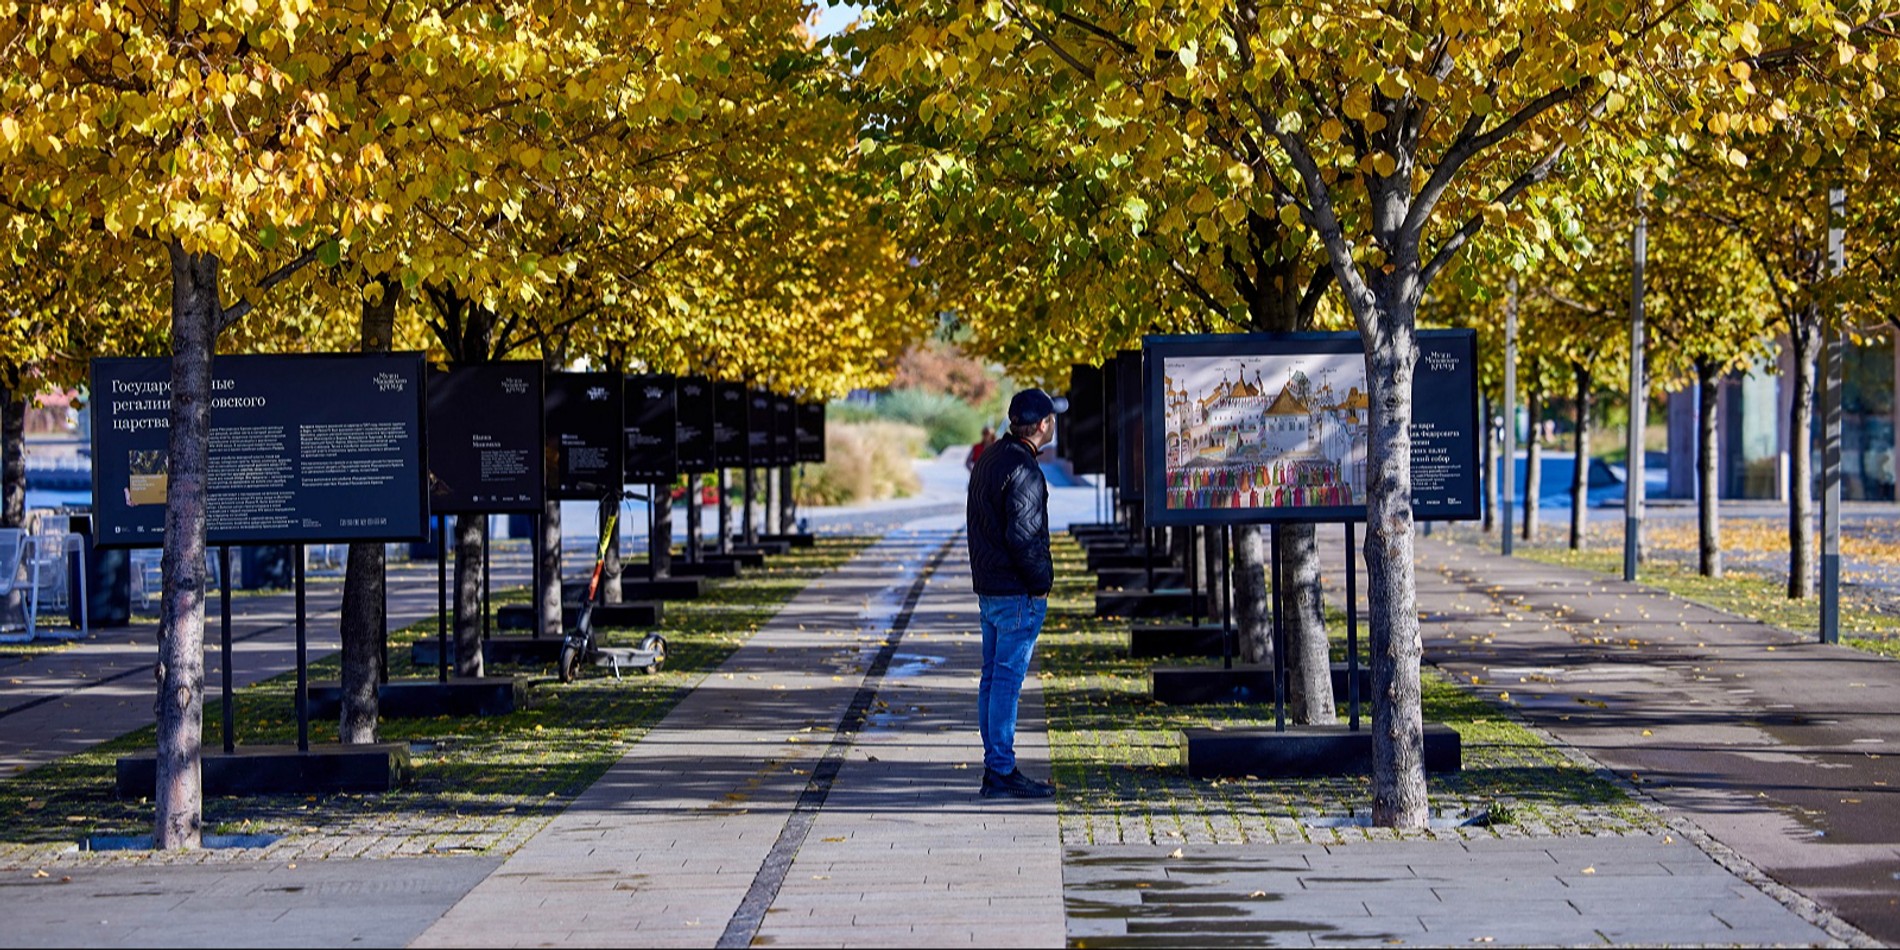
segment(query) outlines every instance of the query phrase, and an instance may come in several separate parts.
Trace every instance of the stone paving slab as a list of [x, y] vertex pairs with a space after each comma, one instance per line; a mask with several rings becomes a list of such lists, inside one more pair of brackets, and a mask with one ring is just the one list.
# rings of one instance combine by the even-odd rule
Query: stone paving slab
[[1887, 751], [1900, 746], [1900, 720], [1891, 714], [1900, 692], [1900, 663], [1805, 638], [1695, 604], [1664, 592], [1583, 571], [1498, 555], [1475, 546], [1420, 539], [1418, 585], [1428, 659], [1568, 745], [1622, 775], [1650, 799], [1677, 812], [1717, 847], [1737, 856], [1742, 873], [1765, 874], [1789, 901], [1811, 900], [1882, 941], [1900, 940], [1900, 782], [1900, 758]]
[[[1529, 849], [1522, 842], [1456, 841], [1365, 842], [1346, 846], [1186, 846], [1178, 856], [1154, 846], [1068, 847], [1065, 874], [1070, 939], [1092, 946], [1138, 945], [1159, 939], [1182, 945], [1248, 933], [1256, 945], [1519, 944], [1745, 944], [1826, 945], [1830, 936], [1758, 890], [1738, 884], [1734, 876], [1691, 844], [1668, 837], [1546, 840]], [[1666, 860], [1679, 869], [1660, 884], [1656, 874]]]
[[[967, 565], [959, 550], [934, 574], [878, 695], [883, 706], [855, 743], [826, 804], [788, 875], [773, 910], [844, 900], [853, 907], [849, 918], [769, 913], [759, 932], [760, 942], [781, 945], [870, 945], [892, 940], [905, 945], [1056, 946], [1063, 944], [1060, 845], [1054, 802], [989, 801], [976, 794], [982, 771], [974, 702], [982, 646]], [[1017, 750], [1025, 772], [1048, 775], [1048, 748], [1038, 679], [1032, 673], [1023, 698]]]
[[[912, 585], [928, 558], [953, 538], [942, 531], [894, 534], [800, 594], [659, 724], [595, 785], [418, 940], [416, 946], [625, 945], [708, 947], [718, 942], [777, 843]], [[1062, 943], [1060, 857], [1052, 804], [990, 808], [976, 795], [981, 747], [974, 730], [975, 678], [980, 651], [974, 600], [958, 549], [927, 583], [868, 714], [758, 929], [759, 942], [800, 945], [1018, 945], [1030, 933], [1036, 946]], [[1026, 766], [1047, 772], [1039, 694], [1026, 695], [1022, 750]], [[541, 923], [561, 919], [558, 934]]]
[[9, 946], [107, 945], [185, 947], [220, 946], [402, 946], [497, 867], [500, 859], [485, 857], [437, 857], [428, 859], [329, 861], [211, 866], [100, 866], [67, 868], [45, 878], [11, 878], [0, 882], [0, 930]]

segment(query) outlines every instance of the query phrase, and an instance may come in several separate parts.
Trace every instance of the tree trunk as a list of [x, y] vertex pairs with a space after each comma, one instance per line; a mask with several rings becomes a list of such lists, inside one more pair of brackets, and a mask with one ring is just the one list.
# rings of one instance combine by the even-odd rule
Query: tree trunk
[[1723, 576], [1719, 518], [1717, 401], [1719, 397], [1719, 374], [1713, 361], [1705, 358], [1695, 361], [1699, 391], [1697, 457], [1699, 573], [1714, 578]]
[[[1191, 541], [1192, 529], [1183, 526], [1174, 528], [1168, 532], [1168, 543], [1167, 547], [1169, 562], [1180, 566], [1184, 575], [1188, 573], [1189, 565], [1196, 556], [1195, 547]], [[1195, 579], [1200, 581], [1200, 575], [1196, 572]]]
[[1281, 601], [1288, 646], [1288, 710], [1293, 722], [1301, 724], [1336, 724], [1337, 711], [1332, 688], [1330, 653], [1324, 618], [1316, 525], [1310, 524], [1290, 524], [1276, 527], [1275, 543], [1280, 553], [1281, 571], [1274, 584], [1283, 592]]
[[484, 675], [484, 661], [481, 638], [482, 531], [485, 514], [458, 514], [454, 520], [454, 595], [452, 637], [455, 661], [455, 676], [478, 677]]
[[766, 533], [773, 534], [783, 533], [787, 530], [784, 526], [781, 507], [780, 484], [778, 477], [779, 468], [766, 468], [763, 474], [765, 485], [762, 519]]
[[1368, 502], [1365, 546], [1369, 631], [1373, 681], [1373, 823], [1380, 827], [1425, 828], [1429, 813], [1423, 757], [1422, 689], [1420, 675], [1422, 648], [1416, 602], [1409, 433], [1413, 414], [1411, 396], [1417, 350], [1412, 308], [1400, 302], [1380, 301], [1371, 319], [1362, 321], [1362, 335], [1367, 339], [1367, 366], [1371, 424], [1368, 435]]
[[745, 544], [758, 544], [758, 506], [756, 502], [757, 473], [755, 469], [749, 466], [744, 471], [744, 489], [742, 523], [742, 530]]
[[648, 555], [654, 577], [670, 577], [672, 554], [673, 510], [670, 492], [666, 486], [656, 485], [653, 489], [653, 516], [654, 526], [649, 536]]
[[1483, 401], [1481, 464], [1483, 474], [1481, 479], [1483, 495], [1482, 506], [1482, 531], [1487, 534], [1496, 530], [1497, 513], [1500, 502], [1497, 438], [1493, 420], [1494, 407], [1488, 395]]
[[539, 559], [539, 574], [540, 588], [535, 597], [539, 607], [539, 623], [543, 636], [558, 637], [563, 636], [561, 555], [562, 533], [560, 500], [550, 496], [545, 502], [535, 556]]
[[159, 661], [157, 665], [155, 847], [162, 850], [198, 848], [202, 829], [202, 740], [206, 574], [206, 504], [212, 363], [222, 306], [219, 297], [219, 266], [216, 256], [188, 253], [175, 238], [168, 246], [172, 278], [171, 389], [168, 477], [162, 569], [164, 581], [160, 610]]
[[[24, 428], [26, 401], [23, 387], [0, 390], [0, 527], [21, 528], [26, 527], [25, 512], [26, 477]], [[25, 592], [14, 588], [0, 602], [0, 617], [23, 616], [27, 608]]]
[[[1542, 398], [1541, 387], [1534, 385], [1528, 388], [1526, 399], [1527, 437], [1527, 469], [1523, 505], [1522, 538], [1527, 542], [1536, 540], [1538, 529], [1539, 504], [1541, 500], [1541, 462], [1543, 453], [1540, 436], [1541, 426]], [[1537, 368], [1534, 362], [1531, 367], [1534, 381]]]
[[342, 706], [339, 739], [343, 744], [364, 744], [378, 742], [379, 690], [385, 675], [382, 644], [386, 629], [386, 583], [384, 545], [380, 542], [362, 542], [350, 544], [340, 613]]
[[1589, 446], [1589, 428], [1592, 393], [1592, 379], [1590, 370], [1581, 363], [1574, 366], [1576, 390], [1575, 397], [1575, 463], [1572, 477], [1569, 546], [1571, 550], [1582, 550], [1587, 532], [1587, 516], [1590, 461]]
[[1205, 586], [1207, 615], [1211, 622], [1218, 626], [1224, 606], [1224, 598], [1222, 580], [1224, 567], [1222, 561], [1221, 528], [1210, 525], [1202, 529], [1203, 536], [1199, 554], [1201, 559], [1199, 578]]
[[14, 528], [25, 527], [26, 468], [24, 462], [25, 439], [24, 434], [27, 394], [25, 385], [16, 388], [0, 389], [0, 526]]
[[720, 467], [717, 471], [717, 551], [722, 554], [730, 552], [732, 536], [732, 505], [730, 495], [731, 482], [728, 469]]
[[1790, 565], [1787, 589], [1788, 599], [1806, 599], [1814, 594], [1816, 567], [1811, 527], [1813, 519], [1811, 457], [1815, 359], [1820, 337], [1818, 304], [1809, 304], [1803, 312], [1800, 325], [1793, 327], [1790, 337], [1794, 351], [1790, 424], [1789, 538], [1790, 542]]
[[1265, 527], [1258, 525], [1238, 525], [1233, 528], [1234, 542], [1232, 589], [1240, 657], [1247, 663], [1270, 664], [1274, 658], [1268, 579], [1268, 557]]
[[[384, 668], [386, 629], [386, 569], [383, 544], [379, 542], [351, 543], [346, 564], [342, 605], [339, 614], [341, 708], [338, 739], [345, 744], [376, 743], [380, 713], [379, 691], [386, 674]], [[392, 350], [394, 323], [402, 285], [387, 274], [375, 278], [384, 290], [374, 302], [365, 301], [360, 308], [359, 349], [365, 353], [386, 353]]]
[[795, 478], [794, 466], [788, 464], [779, 469], [779, 492], [780, 512], [779, 519], [782, 533], [795, 533], [799, 530], [796, 523]]

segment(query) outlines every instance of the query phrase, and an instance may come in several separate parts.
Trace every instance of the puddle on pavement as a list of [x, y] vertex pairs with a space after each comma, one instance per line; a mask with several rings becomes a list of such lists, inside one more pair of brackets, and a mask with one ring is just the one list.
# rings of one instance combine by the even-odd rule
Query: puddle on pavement
[[[1255, 947], [1285, 945], [1309, 946], [1315, 941], [1377, 944], [1394, 938], [1394, 934], [1344, 930], [1337, 921], [1301, 919], [1296, 906], [1287, 903], [1294, 895], [1270, 892], [1250, 884], [1275, 875], [1283, 885], [1300, 887], [1293, 877], [1309, 870], [1305, 862], [1237, 859], [1233, 854], [1173, 857], [1144, 849], [1136, 854], [1069, 851], [1064, 864], [1089, 878], [1065, 883], [1065, 911], [1071, 923], [1070, 947]], [[1374, 885], [1389, 880], [1382, 878], [1365, 881]]]
[[891, 662], [884, 674], [885, 679], [896, 679], [919, 676], [930, 671], [944, 662], [944, 657], [899, 652], [893, 655]]

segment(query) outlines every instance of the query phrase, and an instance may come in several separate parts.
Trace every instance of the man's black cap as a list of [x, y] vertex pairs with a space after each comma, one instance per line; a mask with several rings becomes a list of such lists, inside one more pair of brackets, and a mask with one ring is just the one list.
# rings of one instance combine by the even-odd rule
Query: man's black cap
[[1019, 392], [1012, 398], [1008, 410], [1008, 417], [1013, 424], [1024, 425], [1036, 424], [1046, 417], [1065, 411], [1068, 407], [1067, 399], [1054, 399], [1040, 389], [1033, 388]]

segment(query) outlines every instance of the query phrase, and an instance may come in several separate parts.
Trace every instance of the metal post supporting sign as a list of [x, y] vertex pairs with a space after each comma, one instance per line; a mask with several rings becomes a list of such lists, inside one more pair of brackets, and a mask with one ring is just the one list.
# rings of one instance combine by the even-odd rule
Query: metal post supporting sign
[[[1838, 313], [1823, 314], [1823, 448], [1821, 513], [1820, 600], [1819, 639], [1824, 643], [1838, 643], [1840, 635], [1840, 510], [1842, 499], [1842, 329]], [[1830, 273], [1838, 277], [1844, 269], [1844, 189], [1836, 185], [1829, 190], [1830, 222], [1827, 235], [1827, 247]]]
[[438, 515], [436, 527], [438, 571], [438, 683], [448, 682], [448, 663], [449, 647], [447, 626], [448, 602], [446, 565], [447, 557], [446, 530], [446, 515]]
[[306, 589], [305, 546], [297, 543], [294, 547], [295, 618], [297, 681], [296, 710], [298, 722], [298, 752], [309, 752], [309, 726]]
[[219, 550], [220, 610], [221, 674], [223, 748], [226, 754], [235, 754], [235, 742], [233, 669], [232, 608], [230, 570], [230, 551], [228, 545], [220, 545]]

